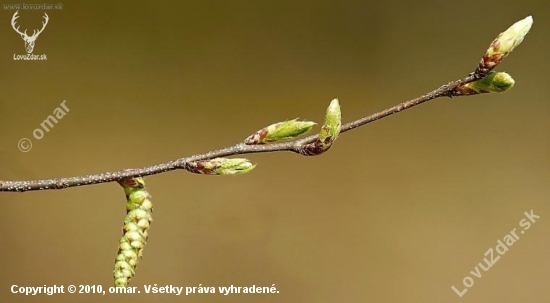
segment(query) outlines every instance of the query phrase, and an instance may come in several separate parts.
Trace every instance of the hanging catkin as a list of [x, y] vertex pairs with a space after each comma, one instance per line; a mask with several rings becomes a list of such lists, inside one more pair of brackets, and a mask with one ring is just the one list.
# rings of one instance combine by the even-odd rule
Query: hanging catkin
[[114, 286], [123, 287], [127, 286], [134, 275], [139, 260], [142, 256], [142, 252], [148, 237], [148, 231], [152, 217], [152, 207], [151, 197], [146, 188], [143, 178], [128, 178], [117, 182], [124, 188], [127, 200], [126, 206], [127, 214], [124, 221], [123, 234], [119, 242], [118, 251], [115, 261], [114, 276]]

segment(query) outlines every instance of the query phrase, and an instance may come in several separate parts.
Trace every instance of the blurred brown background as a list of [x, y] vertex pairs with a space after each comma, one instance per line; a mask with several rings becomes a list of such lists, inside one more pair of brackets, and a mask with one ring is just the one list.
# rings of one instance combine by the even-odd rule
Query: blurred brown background
[[[152, 300], [204, 302], [548, 302], [550, 274], [550, 188], [550, 105], [547, 95], [550, 18], [549, 1], [390, 1], [282, 1], [82, 2], [65, 2], [62, 11], [47, 11], [51, 21], [37, 40], [34, 54], [47, 54], [47, 62], [13, 61], [13, 54], [25, 54], [24, 43], [9, 25], [14, 10], [1, 11], [0, 48], [2, 95], [0, 102], [0, 180], [37, 179], [97, 173], [152, 164], [236, 143], [266, 124], [297, 117], [321, 122], [330, 99], [340, 97], [345, 122], [380, 110], [470, 73], [493, 38], [513, 23], [532, 13], [536, 22], [523, 44], [497, 68], [512, 73], [517, 87], [505, 94], [452, 99], [439, 99], [343, 135], [331, 151], [320, 157], [308, 158], [288, 153], [249, 155], [259, 165], [253, 173], [236, 177], [208, 177], [178, 171], [146, 178], [156, 206], [149, 241], [132, 284], [143, 292], [139, 295], [66, 295], [28, 297], [10, 294], [11, 285], [29, 286], [82, 284], [111, 286], [114, 258], [125, 212], [123, 191], [115, 183], [56, 191], [0, 194], [0, 302], [148, 302]], [[531, 208], [540, 218], [480, 280], [460, 299], [450, 287], [464, 288], [462, 281], [484, 257], [484, 253], [514, 228]], [[144, 295], [143, 284], [185, 286], [277, 286], [279, 295]], [[32, 137], [32, 132], [64, 99], [71, 111], [39, 141]], [[20, 10], [20, 28], [40, 28], [44, 11]], [[19, 152], [16, 142], [25, 137], [33, 141], [31, 152]]]

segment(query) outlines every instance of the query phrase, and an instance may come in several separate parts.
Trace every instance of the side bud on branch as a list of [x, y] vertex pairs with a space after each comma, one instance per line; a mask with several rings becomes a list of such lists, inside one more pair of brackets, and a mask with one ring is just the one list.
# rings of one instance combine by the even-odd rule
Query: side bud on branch
[[115, 262], [115, 268], [113, 273], [115, 286], [120, 287], [126, 287], [135, 274], [135, 270], [138, 262], [142, 255], [143, 249], [148, 238], [148, 232], [150, 223], [152, 219], [151, 215], [153, 206], [151, 201], [151, 197], [146, 188], [143, 178], [129, 178], [117, 181], [124, 189], [127, 200], [126, 206], [127, 214], [124, 221], [123, 234], [119, 242], [119, 247]]
[[514, 86], [515, 82], [513, 78], [509, 74], [505, 72], [490, 72], [486, 77], [474, 82], [469, 83], [456, 88], [451, 94], [453, 96], [463, 96], [479, 94], [484, 93], [499, 93], [506, 92]]
[[529, 16], [519, 21], [514, 24], [505, 31], [498, 35], [496, 39], [492, 42], [481, 60], [475, 72], [475, 74], [482, 77], [492, 70], [511, 52], [521, 43], [531, 28], [533, 21], [533, 17]]
[[310, 143], [306, 145], [301, 148], [300, 153], [308, 156], [319, 155], [323, 153], [329, 149], [337, 138], [340, 133], [341, 127], [341, 111], [338, 99], [331, 100], [331, 102], [326, 112], [324, 123], [319, 134], [319, 138], [314, 142]]
[[317, 123], [309, 121], [299, 121], [296, 117], [296, 119], [289, 120], [273, 124], [266, 127], [249, 136], [249, 137], [245, 139], [244, 143], [248, 145], [263, 144], [274, 142], [294, 139], [295, 138], [310, 131], [312, 127]]
[[249, 172], [254, 169], [256, 165], [251, 163], [248, 159], [240, 158], [215, 158], [215, 159], [200, 161], [191, 162], [187, 163], [185, 168], [190, 172], [199, 174], [214, 175], [228, 175], [241, 174]]

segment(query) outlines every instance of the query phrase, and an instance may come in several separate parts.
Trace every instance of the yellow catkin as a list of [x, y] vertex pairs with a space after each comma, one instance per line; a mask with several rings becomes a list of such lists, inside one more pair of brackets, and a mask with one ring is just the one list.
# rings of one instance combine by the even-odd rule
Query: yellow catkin
[[119, 242], [117, 255], [115, 261], [115, 267], [113, 273], [115, 286], [120, 287], [124, 287], [128, 285], [131, 279], [135, 274], [135, 270], [143, 252], [143, 247], [145, 246], [148, 236], [148, 231], [152, 217], [151, 215], [153, 206], [151, 201], [151, 197], [146, 188], [143, 178], [128, 178], [117, 182], [124, 188], [127, 200], [126, 206], [127, 214], [124, 221], [123, 234]]

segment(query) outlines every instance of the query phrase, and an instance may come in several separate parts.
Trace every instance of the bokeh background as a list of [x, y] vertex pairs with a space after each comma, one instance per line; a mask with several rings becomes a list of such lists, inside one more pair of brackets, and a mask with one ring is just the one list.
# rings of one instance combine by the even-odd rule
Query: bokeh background
[[[523, 44], [497, 68], [512, 73], [517, 85], [507, 94], [448, 99], [439, 99], [342, 135], [330, 153], [312, 159], [289, 153], [248, 155], [258, 166], [251, 174], [234, 177], [198, 176], [180, 170], [146, 178], [155, 205], [154, 219], [144, 257], [131, 284], [143, 292], [138, 295], [66, 295], [26, 297], [9, 293], [11, 285], [32, 286], [81, 284], [111, 286], [114, 259], [125, 213], [123, 190], [114, 183], [55, 191], [0, 194], [0, 302], [176, 302], [503, 302], [548, 302], [550, 274], [550, 137], [550, 105], [548, 98], [550, 8], [547, 0], [515, 1], [232, 1], [149, 2], [65, 1], [62, 11], [48, 11], [50, 22], [37, 40], [34, 54], [47, 54], [48, 61], [13, 61], [13, 54], [25, 54], [23, 41], [10, 26], [13, 9], [0, 12], [0, 54], [2, 93], [0, 100], [0, 180], [40, 179], [104, 172], [149, 165], [233, 144], [267, 124], [296, 117], [322, 122], [325, 108], [333, 97], [340, 98], [345, 123], [416, 96], [471, 72], [494, 36], [531, 13], [536, 22]], [[485, 252], [516, 227], [531, 208], [540, 218], [509, 251], [460, 298], [450, 287], [464, 288], [462, 281], [484, 257]], [[142, 285], [177, 286], [276, 286], [281, 293], [274, 295], [144, 295]], [[33, 130], [65, 100], [70, 112], [39, 141], [32, 137]], [[22, 10], [17, 24], [30, 29], [40, 27], [44, 11]], [[25, 137], [33, 141], [32, 151], [19, 152], [17, 142]]]

